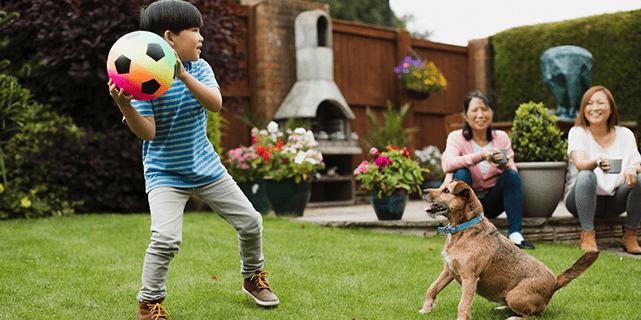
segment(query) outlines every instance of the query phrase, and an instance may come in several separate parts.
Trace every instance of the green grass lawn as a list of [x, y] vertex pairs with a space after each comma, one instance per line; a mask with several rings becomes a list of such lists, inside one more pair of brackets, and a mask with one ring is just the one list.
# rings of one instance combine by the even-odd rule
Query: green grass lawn
[[[443, 264], [440, 254], [446, 239], [439, 237], [425, 238], [409, 235], [378, 233], [360, 230], [326, 228], [270, 217], [264, 219], [264, 250], [269, 281], [281, 302], [278, 308], [265, 309], [258, 307], [240, 290], [242, 283], [236, 234], [233, 228], [215, 214], [191, 213], [185, 215], [182, 249], [172, 263], [167, 282], [168, 296], [165, 305], [173, 319], [455, 319], [461, 290], [456, 281], [442, 291], [431, 314], [419, 314], [426, 290], [441, 272]], [[148, 215], [83, 215], [35, 220], [0, 221], [0, 319], [135, 319], [137, 304], [135, 297], [140, 286], [140, 276], [143, 258], [150, 237]], [[598, 261], [583, 275], [556, 293], [546, 310], [536, 319], [641, 319], [641, 260], [603, 252]], [[578, 247], [537, 242], [535, 251], [527, 251], [546, 264], [556, 274], [570, 267], [583, 253]], [[505, 319], [514, 314], [507, 310], [494, 310], [498, 305], [476, 295], [471, 310], [473, 319]]]

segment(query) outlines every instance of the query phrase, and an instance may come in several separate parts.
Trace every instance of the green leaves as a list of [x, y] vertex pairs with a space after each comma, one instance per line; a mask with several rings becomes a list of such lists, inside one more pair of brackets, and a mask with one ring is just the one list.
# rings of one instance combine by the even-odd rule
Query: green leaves
[[557, 117], [549, 114], [548, 109], [544, 107], [543, 103], [536, 103], [532, 102], [521, 104], [516, 113], [513, 124], [512, 133], [510, 138], [515, 155], [515, 162], [557, 161], [565, 161], [567, 158], [565, 153], [567, 146], [567, 141], [562, 138], [563, 134], [556, 125]]

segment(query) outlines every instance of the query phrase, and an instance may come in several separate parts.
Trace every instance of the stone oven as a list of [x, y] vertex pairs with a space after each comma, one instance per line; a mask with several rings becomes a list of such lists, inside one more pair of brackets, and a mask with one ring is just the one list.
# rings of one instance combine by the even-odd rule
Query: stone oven
[[309, 206], [338, 205], [354, 204], [353, 155], [363, 152], [358, 146], [358, 136], [350, 130], [350, 120], [356, 118], [334, 81], [334, 72], [331, 20], [328, 14], [320, 9], [300, 13], [295, 21], [296, 73], [298, 79], [274, 115], [274, 119], [282, 127], [290, 118], [298, 118], [312, 125], [311, 129], [320, 145], [318, 149], [322, 152], [327, 169], [312, 182], [312, 192]]

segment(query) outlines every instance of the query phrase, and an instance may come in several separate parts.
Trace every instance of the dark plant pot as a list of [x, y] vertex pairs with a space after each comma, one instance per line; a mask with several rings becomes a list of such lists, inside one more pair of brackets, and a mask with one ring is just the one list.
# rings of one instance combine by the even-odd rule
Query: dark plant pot
[[267, 196], [266, 187], [266, 182], [262, 179], [258, 179], [251, 181], [238, 183], [238, 185], [245, 195], [250, 201], [256, 210], [262, 214], [268, 214], [270, 210], [270, 204], [269, 200]]
[[401, 220], [403, 214], [408, 200], [408, 194], [407, 190], [403, 189], [397, 189], [389, 196], [383, 195], [381, 199], [376, 195], [370, 195], [370, 200], [374, 208], [376, 214], [379, 220]]
[[280, 216], [289, 215], [303, 216], [304, 210], [311, 196], [311, 179], [308, 179], [297, 184], [294, 179], [285, 179], [277, 182], [271, 179], [266, 179], [267, 195], [275, 214]]
[[423, 100], [427, 99], [430, 95], [430, 93], [428, 92], [424, 92], [409, 90], [408, 92], [411, 98], [415, 100]]
[[445, 179], [433, 179], [435, 180], [429, 179], [431, 180], [424, 180], [421, 184], [421, 190], [430, 189], [438, 189], [442, 184], [444, 180]]

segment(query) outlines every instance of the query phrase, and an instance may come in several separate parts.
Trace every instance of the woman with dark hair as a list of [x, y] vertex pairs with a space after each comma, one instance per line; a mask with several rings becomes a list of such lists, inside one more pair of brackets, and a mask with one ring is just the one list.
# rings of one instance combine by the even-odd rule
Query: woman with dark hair
[[[464, 101], [464, 128], [450, 133], [447, 139], [447, 144], [441, 158], [443, 170], [447, 173], [445, 182], [455, 179], [465, 182], [473, 188], [482, 204], [485, 216], [493, 219], [505, 211], [508, 217], [509, 229], [509, 239], [521, 249], [535, 249], [531, 243], [523, 239], [522, 232], [522, 191], [520, 179], [513, 158], [514, 154], [509, 137], [505, 132], [491, 129], [493, 113], [492, 104], [488, 97], [479, 91], [471, 91]], [[507, 159], [505, 159], [500, 149], [505, 149], [507, 153]]]
[[[591, 88], [584, 94], [574, 127], [570, 129], [568, 136], [568, 150], [569, 160], [564, 201], [567, 208], [573, 215], [578, 216], [582, 227], [580, 246], [584, 251], [598, 251], [594, 227], [594, 216], [616, 217], [627, 211], [627, 213], [622, 245], [625, 251], [632, 254], [641, 254], [641, 249], [637, 240], [637, 232], [641, 218], [641, 186], [637, 180], [641, 179], [641, 158], [634, 135], [628, 128], [618, 126], [618, 112], [611, 92], [603, 86], [596, 86]], [[620, 172], [612, 173], [608, 172], [612, 163], [606, 159], [621, 159]]]

